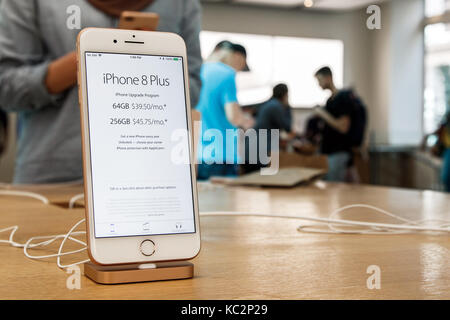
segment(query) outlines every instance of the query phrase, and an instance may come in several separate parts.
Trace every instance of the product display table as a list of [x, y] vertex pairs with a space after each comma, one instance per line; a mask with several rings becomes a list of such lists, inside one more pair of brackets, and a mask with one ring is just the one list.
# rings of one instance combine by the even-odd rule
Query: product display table
[[[193, 261], [195, 267], [193, 279], [117, 285], [100, 285], [81, 275], [81, 289], [68, 289], [66, 283], [70, 275], [56, 266], [56, 259], [32, 260], [25, 257], [22, 249], [0, 243], [0, 266], [1, 274], [0, 299], [439, 299], [450, 299], [450, 239], [448, 234], [365, 235], [302, 233], [297, 231], [298, 224], [312, 224], [306, 221], [259, 217], [225, 216], [201, 216], [202, 251]], [[217, 185], [206, 183], [199, 183], [199, 197], [200, 211], [244, 212], [327, 217], [334, 210], [345, 205], [356, 203], [373, 205], [409, 219], [450, 219], [450, 195], [438, 192], [409, 190], [359, 185], [335, 184], [318, 181], [309, 185], [288, 189], [255, 188]], [[67, 184], [56, 186], [0, 186], [0, 190], [19, 190], [36, 192], [47, 197], [51, 203], [47, 205], [35, 199], [0, 194], [0, 229], [16, 225], [20, 226], [13, 240], [24, 243], [31, 236], [65, 234], [75, 223], [84, 217], [83, 199], [78, 200], [74, 209], [68, 209], [69, 199], [83, 191], [80, 184]], [[343, 214], [344, 218], [391, 223], [398, 223], [394, 219], [380, 216], [366, 209], [358, 209]], [[369, 266], [379, 267], [381, 289], [369, 289], [367, 283], [373, 271]], [[61, 259], [64, 264], [86, 259], [88, 255], [84, 252]], [[32, 250], [33, 255], [55, 253], [58, 243], [47, 248]], [[0, 235], [1, 240], [9, 237], [6, 231]], [[78, 248], [73, 244], [68, 244], [67, 249]]]

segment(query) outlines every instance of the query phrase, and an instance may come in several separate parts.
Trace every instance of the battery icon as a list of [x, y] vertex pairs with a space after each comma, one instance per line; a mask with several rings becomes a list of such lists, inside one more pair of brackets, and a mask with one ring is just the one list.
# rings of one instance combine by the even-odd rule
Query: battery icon
[[174, 61], [178, 61], [180, 59], [176, 58], [173, 58]]

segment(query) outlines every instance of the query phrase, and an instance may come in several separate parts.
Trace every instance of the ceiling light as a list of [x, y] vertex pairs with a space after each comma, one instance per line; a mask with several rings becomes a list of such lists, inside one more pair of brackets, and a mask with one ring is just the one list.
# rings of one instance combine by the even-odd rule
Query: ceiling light
[[312, 7], [314, 4], [313, 0], [305, 0], [304, 2], [304, 6], [308, 8]]

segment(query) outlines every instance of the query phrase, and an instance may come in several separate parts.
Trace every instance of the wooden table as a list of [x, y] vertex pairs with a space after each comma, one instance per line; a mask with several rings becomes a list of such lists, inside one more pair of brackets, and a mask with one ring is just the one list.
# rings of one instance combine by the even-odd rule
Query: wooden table
[[[67, 274], [56, 267], [55, 259], [36, 261], [25, 258], [21, 249], [0, 244], [1, 278], [0, 299], [450, 299], [450, 240], [448, 235], [417, 234], [413, 235], [345, 235], [300, 233], [295, 230], [300, 221], [257, 217], [201, 217], [202, 251], [194, 261], [195, 267], [195, 278], [186, 280], [104, 286], [82, 277], [80, 290], [69, 290], [66, 286]], [[233, 187], [201, 184], [199, 194], [201, 211], [235, 211], [327, 217], [331, 210], [347, 204], [364, 203], [378, 206], [411, 219], [437, 218], [450, 220], [450, 196], [443, 193], [340, 184], [327, 184], [320, 182], [291, 189], [276, 189]], [[15, 241], [24, 241], [32, 236], [64, 233], [84, 215], [84, 208], [66, 209], [63, 204], [76, 194], [82, 192], [80, 184], [53, 188], [47, 186], [19, 187], [23, 190], [38, 191], [49, 198], [52, 204], [45, 205], [34, 199], [0, 196], [0, 228], [16, 225], [20, 226]], [[381, 289], [368, 290], [366, 283], [369, 276], [366, 271], [371, 264], [381, 268]], [[397, 222], [390, 219], [378, 218], [366, 210], [360, 210], [351, 217], [374, 221]], [[86, 253], [64, 259], [64, 263], [86, 258]], [[48, 249], [38, 253], [51, 253]]]

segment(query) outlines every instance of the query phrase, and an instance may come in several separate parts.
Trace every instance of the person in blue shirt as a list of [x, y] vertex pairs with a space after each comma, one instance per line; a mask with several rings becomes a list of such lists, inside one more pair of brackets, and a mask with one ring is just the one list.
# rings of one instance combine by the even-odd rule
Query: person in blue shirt
[[236, 72], [248, 70], [246, 59], [247, 55], [244, 46], [226, 41], [222, 41], [216, 47], [209, 59], [202, 66], [200, 75], [202, 83], [199, 102], [195, 109], [201, 113], [201, 131], [197, 155], [198, 159], [198, 180], [206, 180], [213, 176], [237, 176], [239, 172], [238, 137], [238, 127], [246, 129], [252, 127], [253, 120], [245, 115], [238, 104], [236, 84]]

